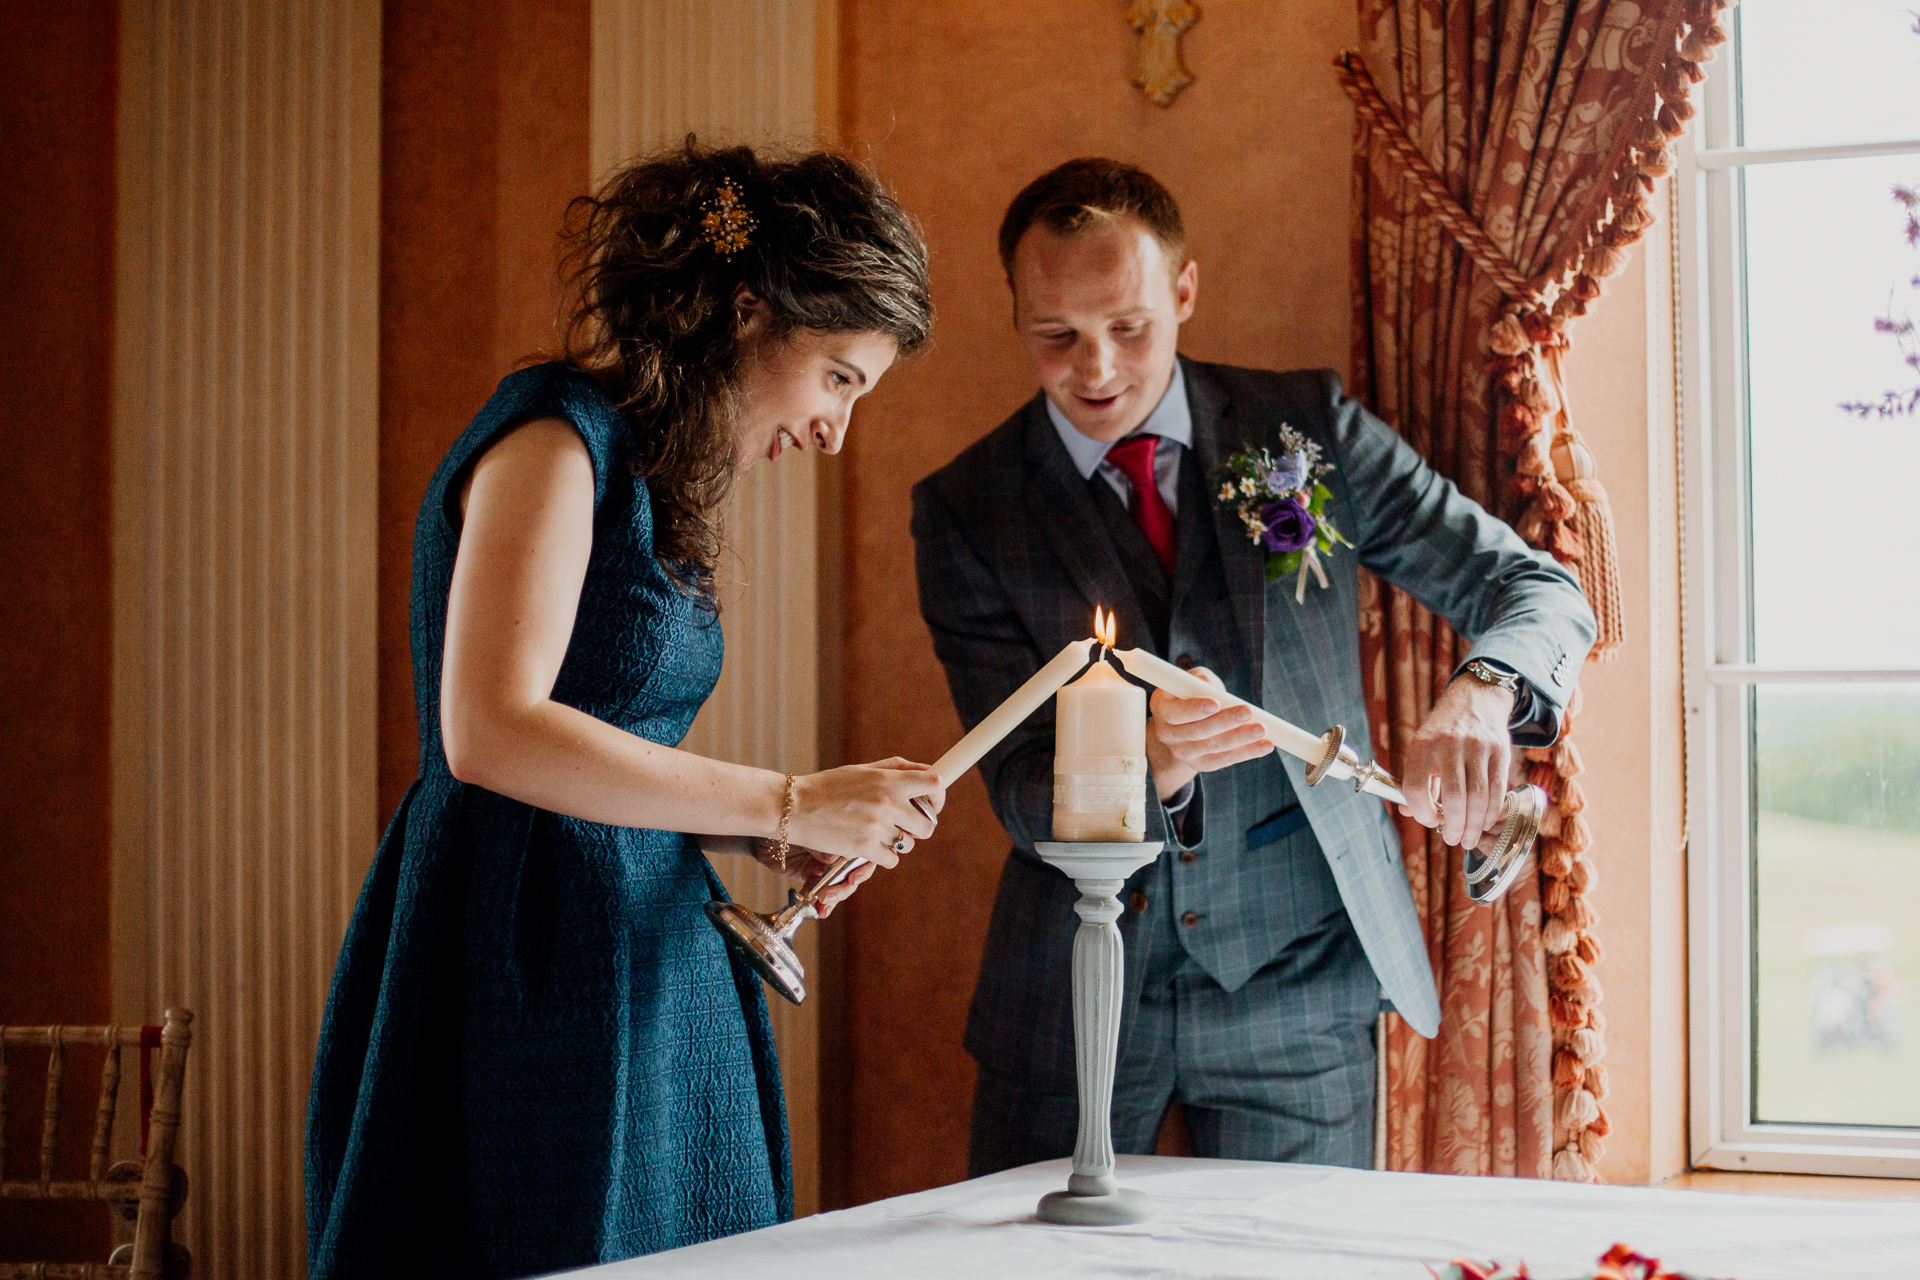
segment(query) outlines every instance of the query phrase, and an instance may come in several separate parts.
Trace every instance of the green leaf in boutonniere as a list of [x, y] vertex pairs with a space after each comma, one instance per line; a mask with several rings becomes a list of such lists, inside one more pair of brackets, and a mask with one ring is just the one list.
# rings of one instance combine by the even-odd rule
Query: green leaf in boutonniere
[[1270, 583], [1298, 569], [1304, 558], [1304, 552], [1299, 551], [1268, 556], [1265, 567], [1265, 580]]

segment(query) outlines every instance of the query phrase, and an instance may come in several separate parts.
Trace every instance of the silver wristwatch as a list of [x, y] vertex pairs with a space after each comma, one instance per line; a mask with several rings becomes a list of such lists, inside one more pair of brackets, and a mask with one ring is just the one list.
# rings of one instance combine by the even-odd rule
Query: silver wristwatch
[[1484, 660], [1476, 658], [1468, 662], [1462, 669], [1462, 674], [1470, 676], [1479, 682], [1504, 688], [1518, 700], [1521, 677], [1516, 673], [1500, 670]]

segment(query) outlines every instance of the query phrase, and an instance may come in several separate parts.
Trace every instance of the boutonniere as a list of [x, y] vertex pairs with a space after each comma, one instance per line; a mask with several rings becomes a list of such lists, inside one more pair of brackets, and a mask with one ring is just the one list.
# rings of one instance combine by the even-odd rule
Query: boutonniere
[[1303, 602], [1309, 572], [1323, 589], [1329, 585], [1320, 557], [1331, 554], [1335, 543], [1351, 547], [1325, 514], [1331, 492], [1322, 479], [1333, 472], [1332, 464], [1322, 462], [1320, 447], [1289, 426], [1281, 424], [1275, 446], [1249, 446], [1226, 458], [1214, 473], [1218, 503], [1234, 506], [1252, 540], [1266, 550], [1265, 577], [1270, 583], [1290, 573], [1296, 574], [1295, 602]]

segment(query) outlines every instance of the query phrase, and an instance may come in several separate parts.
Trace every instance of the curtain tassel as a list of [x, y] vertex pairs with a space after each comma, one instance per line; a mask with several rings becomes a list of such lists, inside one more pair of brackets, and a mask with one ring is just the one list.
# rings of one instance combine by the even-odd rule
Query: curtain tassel
[[1607, 494], [1598, 477], [1591, 453], [1577, 432], [1564, 428], [1555, 438], [1553, 452], [1555, 475], [1577, 505], [1571, 524], [1578, 534], [1582, 552], [1575, 563], [1580, 584], [1597, 621], [1598, 634], [1590, 659], [1604, 663], [1616, 657], [1624, 641], [1624, 611], [1616, 537]]

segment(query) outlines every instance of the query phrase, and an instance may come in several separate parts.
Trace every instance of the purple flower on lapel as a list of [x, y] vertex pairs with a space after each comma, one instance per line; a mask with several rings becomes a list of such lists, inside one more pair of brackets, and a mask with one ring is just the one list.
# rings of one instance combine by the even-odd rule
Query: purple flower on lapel
[[1295, 498], [1290, 497], [1262, 505], [1259, 515], [1266, 529], [1261, 539], [1269, 552], [1286, 553], [1301, 550], [1312, 542], [1318, 522], [1304, 505]]
[[1291, 492], [1305, 487], [1310, 469], [1309, 459], [1304, 452], [1294, 452], [1281, 457], [1265, 478], [1265, 483], [1270, 493], [1277, 495]]

